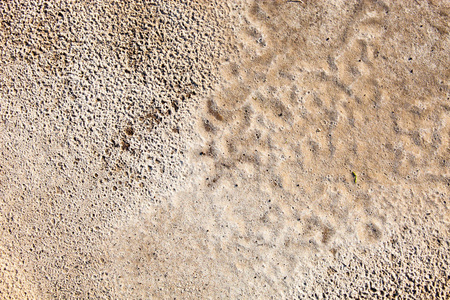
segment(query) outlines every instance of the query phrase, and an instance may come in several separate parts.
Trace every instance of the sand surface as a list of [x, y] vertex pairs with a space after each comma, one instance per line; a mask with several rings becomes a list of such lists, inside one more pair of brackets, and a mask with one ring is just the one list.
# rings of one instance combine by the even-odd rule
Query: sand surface
[[0, 299], [386, 299], [450, 299], [450, 5], [448, 1], [272, 1], [239, 0], [219, 1], [27, 1], [0, 1]]

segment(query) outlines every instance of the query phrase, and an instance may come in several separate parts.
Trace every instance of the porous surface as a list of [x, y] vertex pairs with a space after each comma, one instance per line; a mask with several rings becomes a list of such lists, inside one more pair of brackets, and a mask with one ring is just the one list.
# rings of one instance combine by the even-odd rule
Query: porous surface
[[446, 299], [450, 297], [450, 90], [450, 16], [450, 6], [444, 1], [180, 1], [3, 1], [0, 6], [0, 298], [11, 299], [218, 299], [287, 299], [356, 298]]

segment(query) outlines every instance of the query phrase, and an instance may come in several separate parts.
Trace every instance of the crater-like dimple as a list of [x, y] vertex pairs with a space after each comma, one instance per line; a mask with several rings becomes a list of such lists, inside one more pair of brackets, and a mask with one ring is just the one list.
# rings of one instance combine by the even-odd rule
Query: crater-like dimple
[[[358, 3], [346, 3], [340, 9], [348, 10], [348, 14], [329, 14], [325, 17], [321, 12], [334, 10], [304, 1], [250, 1], [243, 6], [234, 33], [239, 52], [230, 58], [223, 67], [224, 81], [219, 84], [205, 104], [200, 123], [205, 129], [201, 135], [204, 141], [202, 161], [208, 167], [199, 184], [215, 205], [231, 205], [234, 211], [243, 211], [249, 214], [236, 214], [236, 222], [243, 224], [245, 236], [254, 237], [258, 245], [271, 245], [286, 256], [293, 255], [288, 245], [295, 244], [306, 249], [304, 253], [309, 257], [330, 251], [335, 258], [349, 242], [369, 247], [381, 245], [391, 233], [386, 229], [386, 220], [409, 206], [407, 202], [401, 204], [398, 211], [387, 209], [392, 200], [382, 200], [366, 191], [375, 189], [379, 192], [392, 187], [394, 183], [410, 187], [417, 163], [430, 170], [435, 164], [429, 160], [431, 147], [440, 147], [439, 136], [432, 134], [439, 122], [424, 119], [425, 110], [415, 105], [418, 92], [433, 103], [440, 100], [422, 89], [427, 83], [405, 79], [394, 61], [389, 61], [381, 52], [391, 52], [388, 45], [396, 45], [395, 41], [382, 40], [399, 29], [389, 15], [393, 10], [385, 4]], [[277, 222], [271, 222], [268, 217], [274, 210], [284, 216]], [[402, 90], [396, 82], [399, 78], [411, 85], [409, 91]], [[381, 20], [390, 24], [384, 33], [379, 33]], [[246, 217], [262, 215], [261, 223]], [[271, 237], [271, 232], [278, 230], [279, 238]], [[342, 28], [333, 34], [329, 34], [331, 28]], [[238, 241], [230, 239], [228, 246]], [[264, 251], [256, 251], [259, 255], [264, 256]], [[414, 180], [424, 182], [415, 175]], [[411, 114], [414, 122], [406, 116]], [[260, 202], [265, 197], [269, 202]]]
[[280, 298], [382, 299], [387, 298], [449, 298], [449, 123], [448, 7], [441, 1], [299, 1], [219, 0], [79, 1], [34, 1], [8, 0], [0, 6], [0, 299], [93, 298], [131, 299]]

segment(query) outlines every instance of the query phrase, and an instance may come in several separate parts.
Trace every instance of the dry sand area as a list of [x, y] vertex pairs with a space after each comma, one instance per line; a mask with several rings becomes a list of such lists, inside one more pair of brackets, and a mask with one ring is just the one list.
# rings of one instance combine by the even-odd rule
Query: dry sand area
[[245, 0], [45, 1], [1, 0], [0, 13], [0, 299], [426, 299], [450, 299], [450, 3], [446, 1], [267, 1]]

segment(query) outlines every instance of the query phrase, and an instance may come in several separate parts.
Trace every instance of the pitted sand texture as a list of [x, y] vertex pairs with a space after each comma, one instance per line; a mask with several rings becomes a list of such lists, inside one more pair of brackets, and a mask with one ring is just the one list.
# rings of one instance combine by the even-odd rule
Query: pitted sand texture
[[349, 299], [450, 299], [450, 88], [450, 5], [444, 1], [151, 1], [4, 1], [0, 3], [0, 140], [0, 299]]

